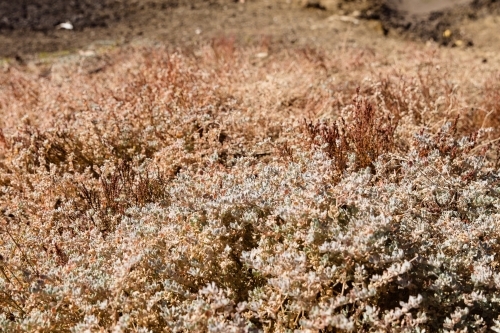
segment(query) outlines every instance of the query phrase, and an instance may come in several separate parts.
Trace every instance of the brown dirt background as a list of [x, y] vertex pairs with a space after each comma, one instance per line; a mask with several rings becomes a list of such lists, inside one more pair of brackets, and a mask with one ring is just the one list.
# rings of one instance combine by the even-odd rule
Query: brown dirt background
[[[361, 45], [390, 50], [392, 43], [403, 40], [432, 41], [443, 45], [474, 48], [488, 52], [500, 51], [500, 2], [495, 0], [342, 0], [332, 1], [310, 0], [146, 0], [85, 0], [79, 1], [57, 0], [25, 0], [15, 1], [5, 0], [0, 2], [0, 57], [14, 57], [20, 62], [51, 53], [69, 53], [131, 43], [163, 43], [173, 47], [190, 47], [209, 42], [223, 36], [234, 39], [238, 44], [267, 46], [271, 49], [275, 48], [312, 46], [327, 49], [341, 49], [353, 45]], [[57, 29], [57, 25], [68, 20], [73, 24], [74, 30]]]

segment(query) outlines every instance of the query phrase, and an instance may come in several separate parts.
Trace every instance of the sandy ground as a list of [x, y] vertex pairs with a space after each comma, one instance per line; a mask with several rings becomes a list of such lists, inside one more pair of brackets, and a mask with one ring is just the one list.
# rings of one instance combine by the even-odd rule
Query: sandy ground
[[[355, 45], [360, 45], [390, 51], [393, 44], [406, 40], [417, 41], [423, 45], [430, 40], [438, 44], [484, 52], [485, 57], [500, 50], [500, 29], [499, 4], [491, 0], [486, 4], [476, 0], [471, 6], [467, 0], [435, 0], [403, 1], [389, 0], [382, 3], [374, 1], [337, 1], [336, 5], [325, 10], [321, 1], [285, 0], [248, 0], [244, 1], [220, 0], [128, 0], [120, 2], [105, 0], [79, 2], [76, 6], [66, 1], [31, 0], [22, 2], [0, 1], [0, 57], [15, 58], [21, 63], [57, 55], [73, 54], [131, 43], [162, 43], [173, 47], [195, 47], [220, 37], [233, 38], [240, 45], [265, 45], [271, 49], [308, 46], [336, 50]], [[60, 29], [59, 24], [69, 21], [73, 26], [72, 30]]]

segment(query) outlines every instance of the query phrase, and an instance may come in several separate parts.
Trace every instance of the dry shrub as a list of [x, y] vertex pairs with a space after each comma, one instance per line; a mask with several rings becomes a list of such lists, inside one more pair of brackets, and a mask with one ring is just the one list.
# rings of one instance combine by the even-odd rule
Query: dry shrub
[[[99, 174], [98, 182], [92, 188], [84, 182], [75, 184], [81, 203], [75, 205], [73, 214], [80, 214], [87, 217], [94, 226], [98, 227], [102, 233], [112, 232], [117, 223], [116, 216], [123, 215], [126, 210], [131, 207], [142, 207], [151, 203], [155, 203], [160, 206], [167, 206], [168, 198], [164, 192], [164, 189], [168, 182], [167, 177], [158, 170], [150, 170], [143, 165], [140, 171], [137, 170], [139, 166], [132, 167], [130, 162], [119, 162], [116, 166], [109, 174]], [[93, 213], [88, 214], [89, 210]]]
[[323, 149], [334, 162], [339, 177], [346, 170], [349, 164], [349, 155], [354, 153], [355, 161], [353, 167], [354, 171], [368, 167], [372, 167], [377, 158], [381, 155], [392, 151], [394, 147], [394, 136], [398, 121], [398, 114], [386, 117], [375, 110], [371, 103], [359, 96], [359, 87], [356, 96], [353, 102], [350, 118], [353, 119], [351, 124], [347, 127], [346, 122], [343, 118], [332, 124], [305, 122], [305, 129], [313, 144], [317, 147], [327, 146]]
[[476, 117], [474, 117], [476, 128], [493, 128], [498, 135], [498, 128], [500, 124], [500, 73], [496, 73], [496, 75], [494, 75], [488, 80], [486, 82], [483, 93], [481, 94], [482, 98], [477, 107], [479, 112], [476, 112]]
[[[312, 49], [269, 54], [267, 58], [255, 57], [262, 47], [239, 49], [231, 39], [219, 39], [190, 55], [158, 48], [120, 49], [109, 54], [110, 65], [95, 74], [76, 72], [77, 63], [55, 64], [50, 77], [40, 77], [13, 66], [0, 75], [0, 101], [3, 126], [0, 138], [0, 326], [2, 331], [247, 332], [327, 332], [474, 331], [499, 330], [500, 267], [498, 261], [500, 226], [500, 194], [495, 133], [466, 116], [474, 103], [487, 110], [495, 110], [495, 94], [481, 70], [471, 74], [472, 84], [453, 59], [445, 54], [448, 50], [415, 51], [411, 46], [399, 50], [398, 72], [379, 54], [358, 48], [334, 54]], [[481, 103], [476, 92], [488, 92]]]

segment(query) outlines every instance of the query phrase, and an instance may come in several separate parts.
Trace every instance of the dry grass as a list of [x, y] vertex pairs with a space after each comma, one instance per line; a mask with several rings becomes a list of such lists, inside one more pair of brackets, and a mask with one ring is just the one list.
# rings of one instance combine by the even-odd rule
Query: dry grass
[[392, 60], [367, 49], [348, 49], [335, 54], [309, 49], [272, 53], [266, 58], [256, 57], [266, 46], [238, 50], [231, 39], [220, 39], [194, 52], [168, 52], [161, 48], [125, 48], [107, 54], [109, 66], [96, 73], [86, 73], [77, 62], [55, 63], [49, 76], [40, 76], [13, 65], [0, 74], [0, 109], [2, 124], [0, 135], [0, 328], [5, 331], [166, 332], [205, 331], [232, 332], [441, 331], [456, 332], [498, 330], [500, 268], [497, 262], [500, 196], [498, 168], [499, 74], [479, 65], [464, 69], [459, 64], [470, 60], [467, 54], [451, 57], [453, 50], [422, 49], [410, 44], [394, 51]]

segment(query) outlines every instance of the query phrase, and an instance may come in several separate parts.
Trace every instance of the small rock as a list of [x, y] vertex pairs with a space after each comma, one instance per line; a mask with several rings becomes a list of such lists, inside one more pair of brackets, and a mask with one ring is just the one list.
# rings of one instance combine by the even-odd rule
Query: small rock
[[301, 3], [302, 7], [313, 7], [322, 9], [327, 10], [337, 10], [340, 1], [338, 0], [302, 0]]
[[343, 22], [348, 22], [357, 25], [359, 24], [359, 20], [351, 16], [339, 16], [339, 20]]
[[361, 12], [358, 10], [356, 10], [352, 12], [351, 16], [357, 18], [359, 18], [361, 16]]
[[73, 30], [73, 24], [72, 26], [71, 22], [67, 21], [67, 22], [62, 23], [57, 26], [58, 29]]

